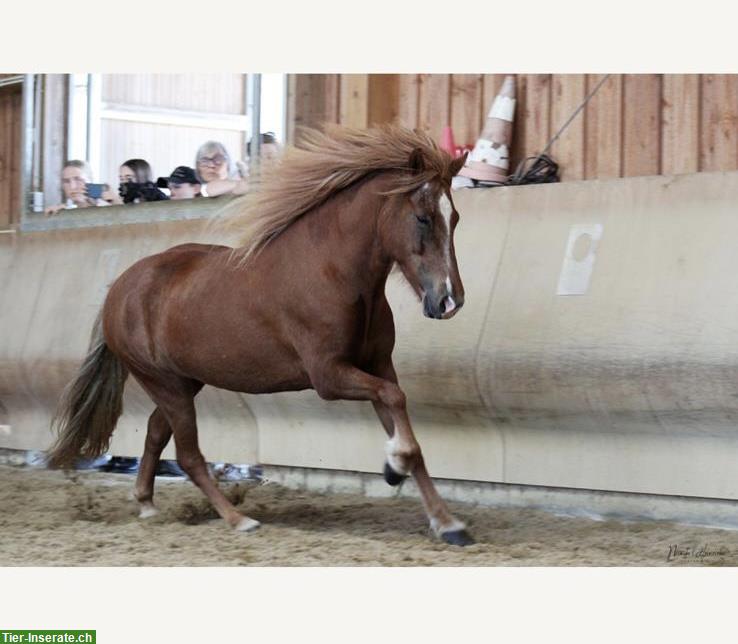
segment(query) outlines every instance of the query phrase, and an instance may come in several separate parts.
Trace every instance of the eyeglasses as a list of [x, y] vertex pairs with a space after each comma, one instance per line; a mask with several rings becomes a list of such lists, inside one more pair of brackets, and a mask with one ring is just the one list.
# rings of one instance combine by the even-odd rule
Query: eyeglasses
[[198, 164], [203, 165], [208, 165], [215, 166], [223, 164], [227, 160], [222, 154], [218, 154], [212, 157], [200, 157], [198, 160]]

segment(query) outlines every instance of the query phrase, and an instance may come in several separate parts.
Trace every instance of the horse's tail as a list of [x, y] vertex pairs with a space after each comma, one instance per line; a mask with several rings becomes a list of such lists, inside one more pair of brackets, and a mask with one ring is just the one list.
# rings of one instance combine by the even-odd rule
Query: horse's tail
[[112, 353], [106, 344], [102, 330], [102, 313], [94, 323], [89, 351], [76, 378], [64, 389], [51, 427], [57, 429], [58, 438], [47, 454], [48, 465], [53, 468], [70, 467], [80, 458], [96, 458], [106, 451], [118, 419], [122, 412], [122, 400], [124, 387], [128, 372], [123, 363]]

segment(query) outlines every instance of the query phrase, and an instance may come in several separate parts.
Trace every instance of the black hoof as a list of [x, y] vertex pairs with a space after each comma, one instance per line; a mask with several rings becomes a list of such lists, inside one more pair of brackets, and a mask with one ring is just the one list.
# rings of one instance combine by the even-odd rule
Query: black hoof
[[464, 546], [473, 545], [475, 542], [471, 535], [464, 529], [459, 530], [449, 531], [441, 534], [441, 538], [447, 543], [451, 545]]
[[392, 469], [389, 463], [385, 462], [383, 473], [385, 481], [391, 486], [396, 486], [402, 483], [408, 477], [405, 475], [399, 474]]

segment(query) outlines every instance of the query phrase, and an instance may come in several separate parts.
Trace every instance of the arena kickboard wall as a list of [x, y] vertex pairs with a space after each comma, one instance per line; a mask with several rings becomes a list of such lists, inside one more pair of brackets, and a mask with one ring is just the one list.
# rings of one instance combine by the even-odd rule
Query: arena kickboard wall
[[[466, 292], [466, 306], [454, 319], [441, 322], [423, 318], [420, 304], [398, 274], [389, 278], [388, 293], [397, 326], [396, 368], [409, 400], [409, 411], [432, 475], [454, 479], [732, 499], [738, 499], [738, 478], [734, 475], [738, 441], [738, 297], [734, 284], [738, 263], [733, 241], [738, 235], [734, 206], [738, 199], [738, 172], [619, 179], [455, 192], [454, 198], [461, 217], [455, 245]], [[180, 221], [0, 235], [0, 329], [0, 397], [7, 433], [0, 438], [0, 447], [45, 448], [50, 440], [48, 421], [61, 388], [72, 376], [87, 347], [89, 331], [110, 280], [138, 258], [180, 242], [209, 238], [200, 221]], [[255, 396], [206, 389], [198, 399], [201, 443], [209, 460], [376, 472], [382, 467], [384, 434], [369, 403], [321, 401], [313, 391]], [[129, 384], [125, 414], [113, 440], [112, 453], [138, 455], [142, 450], [146, 419], [153, 406], [138, 388]]]

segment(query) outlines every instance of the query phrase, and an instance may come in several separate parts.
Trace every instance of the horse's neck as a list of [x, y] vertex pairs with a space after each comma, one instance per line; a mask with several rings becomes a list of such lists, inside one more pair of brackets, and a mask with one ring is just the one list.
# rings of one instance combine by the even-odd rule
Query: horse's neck
[[311, 255], [310, 262], [321, 270], [336, 273], [342, 288], [351, 288], [363, 292], [382, 290], [392, 265], [392, 261], [383, 250], [378, 233], [378, 217], [385, 198], [380, 193], [383, 187], [382, 176], [367, 179], [339, 193], [303, 217], [301, 235], [310, 240], [310, 247], [304, 250]]

